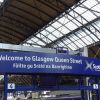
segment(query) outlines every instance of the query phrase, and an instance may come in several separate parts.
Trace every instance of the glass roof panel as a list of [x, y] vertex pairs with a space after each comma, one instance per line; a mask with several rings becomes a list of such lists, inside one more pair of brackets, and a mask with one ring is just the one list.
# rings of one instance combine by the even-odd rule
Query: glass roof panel
[[45, 45], [42, 41], [35, 39], [38, 41], [34, 42], [36, 41], [32, 39], [30, 40], [29, 40], [25, 43], [32, 45], [32, 43], [36, 45], [42, 45], [40, 46]]
[[[100, 38], [100, 19], [99, 21], [100, 13], [100, 0], [86, 0], [82, 5], [80, 2], [80, 5], [75, 7], [75, 8], [73, 7], [68, 10], [69, 12], [68, 14], [64, 13], [61, 15], [63, 16], [57, 19], [56, 17], [56, 20], [48, 24], [52, 24], [50, 25], [43, 30], [39, 32], [38, 31], [36, 36], [40, 38], [42, 39], [35, 38], [37, 37], [33, 37], [30, 39], [33, 41], [28, 41], [26, 42], [36, 43], [45, 47], [46, 44], [47, 43], [52, 43], [51, 48], [52, 47], [56, 47], [60, 46], [72, 48], [70, 49], [75, 50], [82, 47], [98, 41], [100, 40], [100, 39], [97, 38]], [[58, 41], [56, 42], [53, 43], [53, 41]], [[88, 23], [92, 23], [91, 25]], [[81, 2], [83, 0], [79, 1]], [[47, 42], [45, 43], [43, 41]], [[61, 38], [62, 40], [59, 39]], [[98, 16], [98, 20], [97, 18]], [[96, 21], [93, 21], [94, 20]]]
[[83, 4], [87, 6], [89, 8], [90, 8], [97, 4], [97, 1], [95, 0], [86, 0]]
[[[77, 33], [77, 36], [80, 38], [84, 37], [79, 33]], [[85, 34], [85, 36], [86, 36], [86, 35]]]
[[51, 33], [56, 36], [58, 38], [64, 35], [57, 30], [56, 30], [53, 32]]
[[95, 26], [100, 28], [100, 20], [99, 20], [95, 22], [94, 21]]
[[80, 14], [84, 13], [86, 10], [87, 9], [80, 7], [76, 7], [78, 8], [73, 9]]
[[58, 46], [63, 47], [65, 46], [63, 42], [60, 42], [58, 45]]
[[69, 49], [70, 48], [72, 50], [73, 50], [77, 49], [75, 48], [71, 45], [69, 45], [71, 44], [67, 45]]
[[75, 19], [72, 20], [78, 27], [82, 25], [82, 24]]
[[30, 46], [30, 44], [27, 44], [27, 42], [22, 45], [26, 46]]
[[70, 32], [70, 30], [63, 26], [58, 29], [58, 30], [62, 32], [64, 34], [66, 34]]
[[77, 46], [73, 43], [69, 44], [68, 43], [68, 47], [69, 47], [73, 50], [77, 49]]
[[98, 16], [100, 16], [100, 4], [99, 4], [95, 6], [91, 9], [95, 11], [94, 13]]
[[94, 33], [96, 32], [94, 31], [96, 31], [94, 26], [93, 25], [88, 28]]
[[59, 47], [64, 47], [60, 44], [58, 44]]
[[56, 22], [52, 24], [53, 27], [58, 28], [62, 26], [59, 22], [56, 21]]
[[72, 42], [68, 39], [67, 39], [63, 41], [67, 42], [66, 43], [66, 44], [70, 44]]
[[68, 15], [67, 15], [67, 17], [70, 21], [74, 18], [72, 17], [73, 15], [72, 16]]
[[84, 37], [88, 40], [92, 43], [93, 43], [93, 39], [89, 38], [91, 37], [89, 36]]
[[83, 17], [88, 21], [90, 21], [96, 18], [96, 16], [89, 11], [85, 12], [83, 15], [82, 13], [82, 17]]
[[87, 35], [93, 34], [91, 30], [88, 28], [85, 29], [85, 27], [83, 30], [86, 34]]
[[76, 20], [81, 23], [81, 27], [82, 25], [87, 23], [88, 22], [81, 17], [83, 16], [78, 16]]
[[72, 22], [70, 22], [64, 25], [71, 30], [73, 30], [77, 28], [77, 26]]
[[80, 32], [79, 30], [77, 35], [80, 37], [82, 36], [82, 37], [86, 36], [86, 33], [84, 31], [80, 30]]
[[80, 39], [78, 40], [77, 40], [81, 45], [82, 47], [87, 45], [86, 44], [86, 43]]
[[30, 40], [28, 40], [27, 43], [32, 43], [32, 41]]
[[59, 19], [58, 21], [63, 24], [68, 23], [66, 22], [70, 22], [69, 21], [66, 15], [65, 16]]
[[36, 42], [40, 40], [38, 39], [35, 37], [30, 39], [35, 42]]
[[51, 39], [53, 42], [56, 38], [57, 39], [54, 35], [50, 34], [49, 33], [48, 38]]
[[0, 0], [0, 2], [3, 2], [5, 0]]
[[47, 43], [49, 43], [53, 40], [51, 40], [47, 37], [48, 38], [44, 37], [46, 38], [41, 39]]
[[77, 35], [72, 34], [71, 37], [73, 37], [74, 41], [75, 40], [79, 39], [79, 37], [77, 37]]
[[99, 39], [100, 37], [100, 33], [98, 32], [96, 32], [96, 35]]
[[42, 38], [46, 37], [40, 33], [41, 34], [37, 34], [37, 37]]
[[77, 46], [81, 48], [82, 47], [84, 46], [78, 41], [74, 41], [74, 42]]
[[41, 41], [36, 42], [40, 45], [44, 45], [46, 44]]
[[84, 37], [85, 38], [81, 38], [82, 40], [83, 41], [88, 45], [92, 43]]
[[43, 30], [42, 32], [41, 30], [41, 34], [45, 35], [43, 36], [50, 34], [45, 30]]
[[76, 41], [75, 40], [74, 38], [70, 36], [69, 38], [71, 41], [72, 42]]
[[92, 34], [89, 35], [95, 40], [95, 42], [100, 40], [96, 39], [98, 38], [96, 37]]
[[5, 0], [0, 0], [0, 6], [4, 1]]
[[97, 26], [95, 22], [93, 25], [98, 31], [100, 28], [98, 25]]
[[55, 29], [51, 26], [49, 27], [47, 27], [46, 30], [50, 32], [54, 31]]

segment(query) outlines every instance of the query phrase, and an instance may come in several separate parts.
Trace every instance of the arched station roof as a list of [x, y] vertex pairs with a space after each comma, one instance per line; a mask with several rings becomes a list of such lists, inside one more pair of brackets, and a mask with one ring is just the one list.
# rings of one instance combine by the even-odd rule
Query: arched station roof
[[[43, 47], [48, 47], [53, 48], [64, 47], [69, 49], [70, 50], [76, 50], [80, 48], [85, 47], [85, 46], [97, 43], [99, 43], [100, 39], [100, 10], [99, 12], [100, 6], [100, 0], [80, 0], [78, 3], [71, 7], [69, 8], [71, 9], [67, 10], [55, 19], [51, 25], [49, 25], [36, 33], [37, 35], [35, 37], [33, 36], [28, 39], [25, 42], [24, 40], [24, 45], [29, 45]], [[63, 3], [64, 6], [67, 4]]]
[[[64, 12], [66, 10], [67, 10], [79, 1], [80, 0], [3, 0], [5, 1], [1, 0], [3, 1], [0, 8], [0, 42], [7, 43], [19, 44], [25, 40], [30, 36], [33, 35], [35, 38], [36, 36], [36, 32], [41, 29], [56, 18], [58, 16]], [[67, 5], [62, 5], [65, 4]]]
[[[10, 43], [28, 45], [34, 46], [55, 48], [58, 47], [65, 47], [69, 49], [70, 50], [76, 50], [83, 47], [88, 45], [98, 43], [99, 45], [100, 40], [100, 0], [3, 0], [5, 1], [1, 4], [0, 15], [1, 13], [0, 20], [0, 42], [6, 43]], [[91, 47], [90, 53], [95, 54], [96, 54], [96, 49], [100, 48], [100, 46], [98, 45], [98, 48], [93, 48]], [[13, 78], [17, 81], [15, 82], [21, 82], [17, 80], [18, 79]], [[21, 80], [25, 83], [24, 79]], [[100, 55], [97, 56], [100, 58]], [[94, 55], [91, 56], [94, 57]]]

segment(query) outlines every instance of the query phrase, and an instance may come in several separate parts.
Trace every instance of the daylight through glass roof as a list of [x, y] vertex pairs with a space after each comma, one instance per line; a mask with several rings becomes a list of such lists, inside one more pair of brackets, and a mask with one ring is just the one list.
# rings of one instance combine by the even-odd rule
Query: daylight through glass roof
[[65, 47], [69, 49], [70, 50], [76, 50], [83, 47], [91, 44], [96, 42], [100, 40], [100, 7], [100, 0], [81, 0], [78, 4], [73, 6], [73, 7], [68, 10], [70, 11], [66, 11], [60, 16], [56, 19], [54, 20], [57, 20], [50, 23], [49, 23], [48, 27], [47, 27], [42, 30], [37, 32], [35, 37], [33, 36], [26, 41], [25, 41], [24, 45], [30, 45], [36, 47], [49, 47], [53, 48], [60, 47]]
[[5, 0], [0, 0], [0, 6], [4, 1]]

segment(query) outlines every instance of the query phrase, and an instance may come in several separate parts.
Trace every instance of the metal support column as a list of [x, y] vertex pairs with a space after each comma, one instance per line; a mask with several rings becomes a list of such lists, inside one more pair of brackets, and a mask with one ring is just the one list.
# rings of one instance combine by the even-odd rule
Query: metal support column
[[7, 91], [8, 79], [7, 74], [5, 74], [4, 77], [4, 100], [7, 100]]
[[[84, 93], [85, 95], [86, 100], [92, 100], [91, 91], [87, 90], [83, 92], [86, 92]], [[82, 56], [88, 57], [88, 48], [86, 47], [84, 47], [84, 49], [82, 53]], [[89, 83], [89, 77], [86, 77], [84, 81], [85, 85], [87, 86], [91, 85]]]
[[[85, 94], [84, 90], [81, 90], [81, 99], [83, 100], [87, 100], [85, 98]], [[81, 78], [80, 81], [80, 86], [83, 85], [83, 78]]]
[[95, 83], [98, 84], [98, 89], [96, 90], [96, 94], [97, 100], [100, 100], [100, 84], [98, 78], [95, 77]]
[[81, 90], [81, 100], [86, 100], [85, 97], [85, 95], [84, 90]]
[[97, 100], [100, 100], [100, 85], [99, 83], [99, 88], [97, 92]]

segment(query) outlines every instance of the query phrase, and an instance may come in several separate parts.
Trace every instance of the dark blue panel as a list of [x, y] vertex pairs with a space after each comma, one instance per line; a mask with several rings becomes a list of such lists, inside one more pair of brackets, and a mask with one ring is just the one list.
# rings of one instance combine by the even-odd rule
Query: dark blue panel
[[77, 97], [69, 97], [65, 96], [67, 97], [62, 97], [52, 98], [48, 98], [45, 100], [81, 100], [81, 97], [77, 96], [79, 97], [75, 96]]
[[43, 53], [27, 52], [1, 52], [0, 55], [0, 73], [24, 73], [22, 74], [27, 73], [53, 73], [57, 74], [58, 73], [67, 74], [71, 74], [88, 75], [100, 75], [100, 61], [99, 59], [95, 59], [86, 57], [78, 56], [72, 56], [64, 54], [53, 54]]
[[38, 85], [43, 86], [49, 86], [47, 85], [51, 86], [55, 86], [57, 83], [57, 76], [51, 75], [53, 76], [49, 75], [41, 75], [40, 78], [40, 84]]
[[45, 91], [49, 90], [50, 91], [51, 90], [52, 91], [56, 90], [54, 91], [59, 90], [67, 90], [65, 91], [70, 90], [96, 90], [92, 88], [94, 87], [92, 86], [59, 86], [45, 87], [40, 87], [35, 85], [33, 86], [17, 86], [16, 84], [16, 88], [12, 90], [10, 89], [9, 88], [8, 92], [17, 91], [43, 91], [47, 90]]

